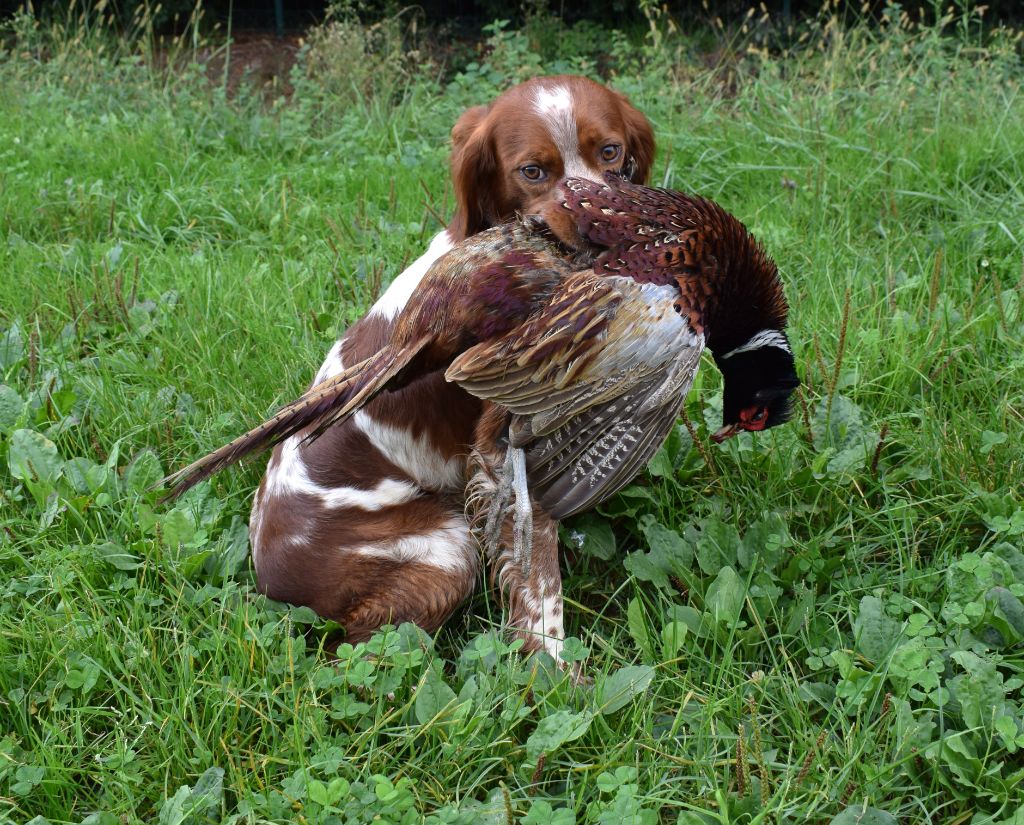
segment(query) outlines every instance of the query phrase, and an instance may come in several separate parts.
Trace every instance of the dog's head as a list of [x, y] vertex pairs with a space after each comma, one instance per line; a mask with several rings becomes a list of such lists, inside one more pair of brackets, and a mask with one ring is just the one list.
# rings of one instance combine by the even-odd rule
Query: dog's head
[[602, 180], [605, 172], [616, 172], [639, 184], [646, 182], [654, 155], [654, 136], [649, 122], [623, 95], [586, 78], [575, 76], [536, 77], [505, 92], [489, 105], [468, 109], [452, 130], [452, 172], [458, 208], [449, 230], [456, 242], [518, 214], [539, 213], [564, 176]]

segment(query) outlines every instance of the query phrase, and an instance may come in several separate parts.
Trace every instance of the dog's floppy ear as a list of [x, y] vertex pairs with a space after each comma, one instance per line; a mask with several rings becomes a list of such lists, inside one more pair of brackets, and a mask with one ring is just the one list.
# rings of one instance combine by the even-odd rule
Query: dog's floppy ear
[[626, 159], [623, 168], [627, 178], [634, 183], [647, 184], [654, 157], [655, 143], [653, 130], [647, 118], [629, 102], [625, 96], [618, 94], [626, 136]]
[[466, 110], [452, 129], [451, 171], [456, 200], [456, 212], [448, 229], [453, 241], [459, 241], [493, 225], [496, 210], [493, 202], [494, 180], [497, 164], [491, 131], [487, 119], [489, 107], [477, 106]]

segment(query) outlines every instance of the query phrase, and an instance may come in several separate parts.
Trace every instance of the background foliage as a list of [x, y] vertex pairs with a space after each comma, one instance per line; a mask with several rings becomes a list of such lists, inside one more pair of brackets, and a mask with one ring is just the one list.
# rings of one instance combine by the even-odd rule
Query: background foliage
[[[405, 6], [414, 6], [431, 26], [454, 21], [461, 27], [478, 31], [480, 26], [495, 19], [512, 16], [518, 25], [536, 14], [552, 15], [571, 24], [584, 20], [597, 25], [630, 27], [645, 23], [645, 8], [660, 8], [681, 22], [706, 22], [716, 15], [728, 19], [742, 16], [751, 5], [745, 0], [672, 0], [662, 3], [621, 0], [591, 0], [585, 3], [545, 0], [522, 0], [512, 4], [498, 0], [427, 0], [414, 4], [401, 3], [396, 0], [284, 0], [282, 7], [287, 28], [301, 27], [320, 22], [329, 10], [341, 6], [358, 11], [365, 19], [374, 20], [389, 16]], [[73, 0], [0, 0], [0, 14], [8, 14], [30, 3], [37, 12], [61, 15], [82, 10], [110, 12], [116, 21], [126, 21], [144, 14], [154, 14], [161, 25], [167, 28], [173, 27], [175, 17], [186, 20], [197, 5], [196, 0]], [[241, 27], [272, 27], [275, 23], [275, 0], [197, 0], [210, 20]], [[760, 5], [773, 16], [788, 15], [789, 22], [815, 16], [821, 7], [821, 0], [764, 0]], [[1023, 12], [1015, 0], [991, 0], [983, 5], [989, 17], [1003, 22], [1020, 21]], [[842, 14], [879, 16], [889, 4], [884, 0], [843, 1], [835, 6]], [[934, 0], [908, 0], [899, 6], [913, 14], [941, 15], [947, 8]]]
[[[1024, 337], [1024, 115], [1020, 37], [961, 10], [923, 26], [893, 6], [878, 25], [844, 23], [828, 8], [804, 22], [788, 47], [770, 41], [771, 14], [685, 36], [657, 7], [647, 6], [640, 31], [493, 22], [482, 44], [414, 71], [405, 55], [419, 37], [401, 15], [365, 25], [341, 13], [309, 37], [289, 78], [260, 87], [230, 80], [225, 52], [208, 49], [191, 26], [171, 40], [112, 38], [101, 25], [12, 17], [0, 66], [0, 651], [0, 819], [64, 822], [619, 823], [1024, 823], [1024, 503], [1021, 498]], [[167, 508], [147, 488], [164, 473], [227, 439], [302, 389], [337, 332], [360, 314], [449, 214], [445, 137], [461, 110], [538, 71], [601, 74], [652, 117], [660, 143], [655, 182], [716, 197], [764, 239], [786, 278], [804, 390], [797, 419], [787, 427], [713, 446], [721, 381], [708, 364], [686, 406], [686, 417], [644, 476], [601, 511], [564, 526], [570, 660], [582, 660], [593, 685], [576, 689], [541, 657], [525, 660], [500, 635], [500, 607], [483, 591], [433, 640], [405, 625], [329, 661], [318, 648], [326, 630], [308, 610], [267, 602], [253, 590], [244, 522], [261, 464], [226, 473]]]

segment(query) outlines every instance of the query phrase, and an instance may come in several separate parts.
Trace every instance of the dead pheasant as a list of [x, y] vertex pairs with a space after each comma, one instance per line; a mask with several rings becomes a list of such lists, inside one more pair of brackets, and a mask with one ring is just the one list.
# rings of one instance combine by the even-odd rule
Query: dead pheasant
[[710, 201], [665, 190], [648, 189], [610, 177], [605, 185], [570, 178], [562, 187], [563, 200], [540, 216], [479, 233], [436, 261], [401, 314], [390, 342], [379, 352], [310, 390], [262, 425], [166, 479], [174, 496], [246, 455], [304, 430], [312, 438], [354, 413], [378, 393], [403, 386], [427, 372], [445, 368], [447, 379], [509, 411], [509, 462], [523, 462], [511, 481], [521, 496], [528, 480], [531, 496], [555, 520], [593, 506], [626, 484], [656, 451], [676, 419], [695, 374], [703, 347], [709, 347], [724, 378], [724, 425], [713, 437], [719, 441], [741, 430], [761, 430], [786, 420], [797, 378], [786, 334], [787, 306], [775, 265], [738, 220]]

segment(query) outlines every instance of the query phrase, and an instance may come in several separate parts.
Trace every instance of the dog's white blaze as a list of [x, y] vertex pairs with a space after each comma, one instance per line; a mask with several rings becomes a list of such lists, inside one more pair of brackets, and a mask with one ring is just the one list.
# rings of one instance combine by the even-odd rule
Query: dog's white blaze
[[333, 487], [324, 486], [313, 481], [299, 451], [301, 435], [294, 435], [285, 440], [280, 451], [280, 461], [269, 466], [267, 472], [267, 494], [275, 496], [293, 494], [306, 495], [316, 498], [324, 506], [330, 508], [353, 507], [368, 511], [374, 511], [408, 502], [423, 493], [420, 488], [406, 481], [386, 478], [379, 481], [375, 487], [366, 489], [345, 486]]
[[765, 329], [756, 333], [745, 343], [722, 356], [723, 360], [740, 353], [752, 351], [767, 347], [773, 347], [781, 349], [787, 353], [791, 353], [791, 349], [785, 336], [777, 330], [771, 329]]
[[342, 372], [344, 368], [341, 356], [341, 352], [343, 344], [343, 340], [339, 339], [334, 344], [329, 351], [314, 380], [313, 385], [318, 384], [325, 380]]
[[368, 312], [368, 316], [376, 316], [391, 320], [402, 310], [432, 264], [454, 246], [446, 229], [435, 236], [427, 250], [391, 282], [388, 288]]
[[372, 444], [397, 467], [414, 479], [424, 490], [433, 491], [460, 489], [464, 486], [464, 460], [459, 458], [446, 459], [430, 442], [425, 435], [416, 438], [410, 430], [391, 426], [375, 420], [364, 410], [360, 410], [352, 418], [354, 425], [364, 433]]
[[534, 96], [534, 110], [543, 119], [563, 161], [563, 176], [582, 178], [600, 183], [602, 180], [600, 171], [589, 166], [581, 155], [571, 92], [566, 86], [560, 85], [551, 88], [539, 87]]
[[469, 525], [463, 517], [451, 517], [438, 528], [419, 534], [357, 547], [356, 552], [362, 555], [401, 561], [425, 563], [446, 571], [464, 571], [473, 569], [476, 561], [475, 545], [471, 538]]
[[354, 507], [369, 511], [373, 511], [405, 503], [421, 495], [423, 491], [418, 487], [405, 481], [384, 478], [374, 488], [367, 490], [349, 487], [322, 488], [321, 499], [326, 506], [334, 508], [347, 507]]

